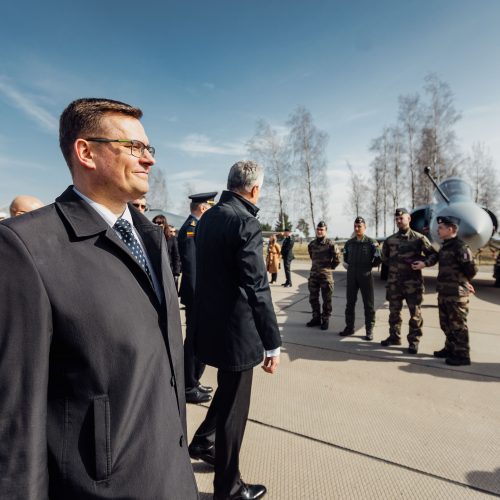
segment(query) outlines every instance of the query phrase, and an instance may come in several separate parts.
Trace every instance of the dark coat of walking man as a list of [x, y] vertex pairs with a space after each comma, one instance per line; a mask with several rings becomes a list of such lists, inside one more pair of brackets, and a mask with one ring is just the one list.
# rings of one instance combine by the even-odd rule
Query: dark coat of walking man
[[[457, 235], [460, 219], [452, 216], [441, 216], [437, 218], [438, 224], [438, 234], [443, 243], [439, 253], [439, 270], [437, 280], [438, 301], [440, 325], [446, 337], [445, 345], [443, 349], [434, 352], [434, 356], [438, 358], [446, 358], [446, 364], [454, 366], [471, 365], [470, 355], [469, 338], [467, 323], [468, 307], [470, 293], [474, 293], [474, 289], [470, 281], [476, 274], [478, 269], [475, 263], [470, 249]], [[426, 265], [421, 261], [412, 265], [416, 269], [422, 269]]]
[[343, 253], [344, 265], [347, 269], [346, 300], [345, 320], [346, 324], [345, 329], [339, 334], [343, 336], [353, 335], [355, 323], [355, 306], [357, 299], [358, 292], [360, 289], [364, 307], [366, 340], [373, 340], [373, 330], [375, 323], [374, 292], [372, 269], [380, 264], [380, 249], [377, 241], [365, 235], [366, 227], [366, 223], [363, 217], [357, 217], [354, 222], [354, 230], [355, 236], [347, 241], [344, 246]]
[[119, 499], [140, 500], [197, 500], [197, 490], [185, 440], [186, 432], [181, 329], [178, 302], [162, 230], [151, 223], [128, 202], [148, 192], [148, 175], [154, 163], [154, 151], [140, 121], [141, 109], [108, 99], [82, 99], [72, 102], [60, 117], [60, 144], [74, 183], [51, 205], [0, 224], [0, 320], [0, 499], [5, 500], [74, 500]]
[[[308, 280], [309, 296], [309, 300], [312, 310], [312, 319], [305, 325], [309, 327], [320, 326], [322, 330], [327, 330], [329, 325], [329, 321], [332, 311], [332, 301], [334, 284], [332, 271], [337, 267], [340, 261], [340, 252], [339, 248], [333, 241], [326, 237], [327, 233], [327, 226], [324, 221], [320, 221], [317, 226], [316, 231], [316, 239], [310, 242], [308, 246], [308, 250], [312, 263], [310, 275]], [[320, 291], [323, 302], [322, 312], [319, 299]]]
[[420, 307], [423, 300], [424, 285], [421, 271], [413, 266], [416, 261], [423, 261], [427, 267], [434, 265], [437, 261], [437, 253], [425, 236], [411, 229], [410, 224], [411, 216], [405, 208], [398, 208], [395, 212], [395, 220], [399, 231], [386, 239], [383, 245], [381, 254], [382, 262], [388, 266], [388, 274], [386, 298], [389, 302], [389, 336], [381, 342], [381, 346], [401, 345], [401, 326], [402, 322], [401, 313], [404, 299], [406, 301], [410, 314], [408, 340], [409, 345], [408, 352], [415, 355], [418, 351], [419, 341], [422, 334], [423, 321]]
[[179, 293], [181, 302], [185, 306], [186, 332], [184, 347], [184, 362], [186, 397], [186, 402], [195, 404], [209, 401], [211, 397], [212, 387], [201, 385], [200, 380], [205, 369], [205, 364], [198, 360], [194, 352], [194, 344], [192, 330], [192, 321], [196, 280], [196, 233], [197, 225], [203, 214], [213, 206], [217, 192], [209, 192], [190, 195], [191, 202], [190, 207], [191, 213], [179, 230], [177, 238], [182, 267], [182, 275]]
[[239, 468], [239, 454], [249, 410], [253, 368], [264, 360], [263, 370], [271, 374], [277, 370], [281, 340], [273, 307], [263, 254], [263, 241], [259, 222], [255, 217], [258, 210], [256, 206], [263, 180], [263, 168], [250, 161], [241, 161], [232, 166], [228, 177], [227, 190], [223, 192], [219, 202], [204, 215], [197, 228], [197, 276], [195, 296], [195, 352], [200, 360], [218, 369], [217, 378], [218, 386], [205, 419], [198, 429], [189, 447], [190, 456], [215, 465], [214, 500], [239, 499], [256, 499], [265, 495], [266, 489], [263, 485], [247, 485], [241, 480]]
[[284, 238], [282, 242], [281, 251], [281, 256], [282, 256], [285, 275], [285, 282], [281, 285], [285, 287], [292, 287], [291, 274], [291, 263], [294, 258], [293, 248], [294, 244], [294, 241], [292, 237], [290, 228], [286, 228], [284, 231]]

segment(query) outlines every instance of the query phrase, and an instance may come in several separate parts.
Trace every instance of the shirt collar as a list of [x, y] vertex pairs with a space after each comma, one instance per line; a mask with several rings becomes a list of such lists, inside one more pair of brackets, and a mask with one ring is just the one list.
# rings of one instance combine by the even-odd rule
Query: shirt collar
[[132, 217], [127, 203], [124, 211], [122, 215], [118, 217], [106, 207], [94, 201], [83, 194], [79, 192], [77, 188], [73, 186], [74, 192], [89, 204], [106, 222], [112, 228], [116, 222], [120, 218], [127, 220], [133, 227]]

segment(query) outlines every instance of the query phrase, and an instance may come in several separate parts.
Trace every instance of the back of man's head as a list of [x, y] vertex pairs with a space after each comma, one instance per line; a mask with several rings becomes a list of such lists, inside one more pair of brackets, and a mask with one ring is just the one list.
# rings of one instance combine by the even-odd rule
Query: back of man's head
[[35, 210], [44, 206], [44, 204], [37, 198], [33, 196], [27, 195], [20, 195], [15, 197], [10, 206], [9, 209], [11, 217], [14, 217]]
[[83, 98], [71, 102], [62, 113], [60, 119], [59, 136], [60, 148], [68, 166], [72, 171], [73, 147], [76, 139], [99, 135], [102, 132], [101, 121], [104, 115], [109, 114], [121, 114], [138, 119], [142, 118], [142, 111], [138, 108], [134, 107], [122, 102], [103, 98]]
[[263, 167], [253, 161], [239, 161], [232, 166], [228, 175], [227, 188], [228, 190], [240, 193], [249, 193], [255, 185], [262, 186], [264, 176]]

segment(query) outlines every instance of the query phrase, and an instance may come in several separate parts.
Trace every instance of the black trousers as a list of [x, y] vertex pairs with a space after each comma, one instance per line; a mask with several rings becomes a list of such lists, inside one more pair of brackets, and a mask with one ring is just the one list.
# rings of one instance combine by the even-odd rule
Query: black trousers
[[239, 455], [247, 421], [250, 403], [253, 369], [237, 372], [232, 372], [219, 369], [217, 374], [218, 386], [204, 421], [197, 430], [195, 436], [205, 437], [210, 440], [215, 439], [215, 465], [214, 492], [220, 496], [229, 496], [235, 493], [241, 485], [239, 466]]
[[184, 363], [185, 385], [186, 391], [197, 387], [205, 369], [205, 364], [199, 361], [194, 352], [194, 337], [192, 333], [192, 306], [185, 306], [186, 328], [186, 335], [184, 345]]
[[372, 330], [374, 326], [375, 322], [374, 293], [372, 270], [354, 269], [349, 269], [347, 273], [346, 300], [347, 298], [345, 313], [346, 328], [354, 331], [355, 317], [355, 306], [357, 299], [358, 291], [360, 289], [364, 307], [365, 325], [366, 330]]
[[290, 283], [291, 285], [291, 263], [292, 259], [284, 259], [283, 262], [284, 269], [286, 281], [286, 283]]

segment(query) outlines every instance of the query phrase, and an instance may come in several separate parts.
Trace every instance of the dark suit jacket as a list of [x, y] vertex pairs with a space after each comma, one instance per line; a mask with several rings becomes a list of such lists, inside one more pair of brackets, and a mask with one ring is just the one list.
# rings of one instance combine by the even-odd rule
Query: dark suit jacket
[[294, 240], [290, 236], [283, 239], [281, 250], [282, 257], [284, 261], [290, 261], [294, 259], [293, 248], [294, 244]]
[[205, 213], [198, 224], [196, 237], [197, 253], [197, 276], [195, 298], [195, 352], [200, 361], [215, 367], [231, 371], [243, 371], [259, 364], [263, 358], [264, 349], [273, 350], [282, 344], [272, 302], [263, 255], [263, 244], [260, 224], [256, 217], [257, 207], [232, 191], [223, 191], [219, 203]]
[[182, 275], [179, 293], [181, 303], [188, 307], [193, 304], [196, 279], [196, 255], [195, 234], [198, 222], [194, 216], [190, 215], [183, 224], [178, 232], [178, 245], [182, 268]]
[[113, 230], [88, 204], [69, 188], [53, 205], [0, 223], [0, 499], [9, 500], [151, 499], [197, 499], [197, 491], [185, 441], [186, 435], [182, 343], [177, 299], [162, 230], [131, 208], [134, 224], [143, 239], [155, 272], [163, 286], [163, 301], [159, 301], [146, 275]]

